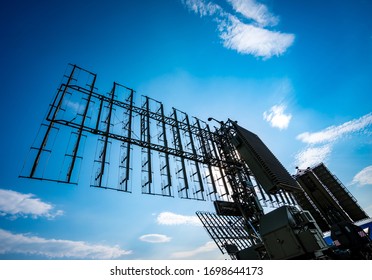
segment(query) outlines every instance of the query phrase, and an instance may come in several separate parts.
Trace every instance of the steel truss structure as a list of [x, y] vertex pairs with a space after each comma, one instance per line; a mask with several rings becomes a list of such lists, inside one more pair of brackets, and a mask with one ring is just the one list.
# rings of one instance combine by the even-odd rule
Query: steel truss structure
[[218, 247], [223, 254], [228, 254], [232, 259], [236, 259], [236, 255], [238, 252], [248, 248], [261, 245], [262, 241], [259, 236], [258, 232], [256, 232], [254, 227], [246, 223], [245, 219], [241, 216], [234, 216], [218, 215], [214, 213], [197, 211], [199, 212], [195, 212], [210, 236], [215, 242]]
[[[35, 143], [31, 148], [29, 160], [25, 165], [20, 177], [74, 184], [78, 183], [82, 166], [92, 168], [90, 186], [127, 192], [133, 192], [133, 180], [135, 186], [141, 185], [141, 193], [188, 199], [230, 202], [239, 213], [240, 218], [232, 217], [217, 218], [214, 216], [208, 220], [208, 214], [198, 214], [207, 229], [223, 253], [227, 253], [225, 245], [235, 245], [240, 249], [261, 243], [256, 230], [264, 207], [279, 207], [285, 205], [295, 205], [296, 201], [290, 190], [280, 189], [271, 193], [261, 186], [233, 143], [236, 141], [237, 127], [236, 123], [230, 120], [223, 122], [217, 121], [221, 126], [212, 130], [208, 123], [174, 108], [167, 115], [162, 103], [144, 95], [139, 106], [135, 105], [135, 90], [114, 82], [109, 93], [100, 93], [96, 87], [97, 75], [76, 65], [69, 65], [65, 75], [50, 106]], [[236, 224], [233, 235], [226, 239], [226, 231], [216, 230], [212, 226], [219, 226], [216, 220]], [[242, 241], [242, 231], [247, 241]], [[137, 178], [141, 179], [139, 184]]]
[[[141, 106], [136, 106], [134, 102], [135, 90], [114, 82], [110, 92], [105, 94], [99, 93], [96, 87], [97, 75], [76, 65], [69, 65], [50, 107], [36, 139], [31, 149], [31, 154], [23, 169], [20, 177], [54, 181], [62, 183], [77, 184], [83, 159], [86, 155], [92, 161], [92, 147], [90, 139], [95, 137], [96, 145], [91, 184], [94, 187], [112, 189], [125, 192], [131, 192], [132, 188], [130, 183], [133, 171], [133, 159], [141, 158], [141, 184], [143, 193], [174, 197], [177, 192], [179, 197], [189, 199], [234, 201], [234, 196], [240, 198], [242, 203], [275, 207], [289, 202], [276, 195], [269, 194], [255, 181], [254, 177], [231, 143], [234, 131], [231, 125], [225, 124], [213, 131], [207, 123], [195, 117], [189, 117], [186, 113], [174, 108], [167, 116], [162, 103], [146, 96], [142, 97]], [[110, 169], [117, 169], [119, 175], [115, 184], [111, 178], [115, 176], [110, 173]], [[88, 145], [89, 151], [83, 152]]]
[[294, 194], [300, 206], [310, 212], [323, 232], [329, 231], [334, 223], [335, 224], [344, 221], [352, 223], [370, 218], [367, 214], [359, 205], [357, 201], [337, 177], [329, 171], [329, 170], [322, 162], [314, 167], [305, 169], [306, 170], [297, 169], [297, 173], [295, 177], [303, 189], [305, 191]]

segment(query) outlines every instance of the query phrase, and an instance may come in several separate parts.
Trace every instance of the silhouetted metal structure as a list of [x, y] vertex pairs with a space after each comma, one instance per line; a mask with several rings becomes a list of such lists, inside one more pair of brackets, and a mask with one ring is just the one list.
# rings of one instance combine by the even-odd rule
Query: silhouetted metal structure
[[358, 204], [356, 200], [336, 176], [332, 174], [324, 164], [321, 163], [313, 167], [305, 169], [304, 170], [298, 169], [295, 177], [304, 191], [296, 194], [298, 201], [302, 208], [307, 210], [312, 214], [323, 231], [331, 230], [330, 229], [332, 225], [342, 221], [355, 222], [368, 218], [368, 216], [362, 208]]
[[[331, 225], [329, 207], [336, 208], [343, 220], [353, 221], [367, 217], [342, 185], [322, 165], [309, 172], [292, 177], [257, 135], [243, 128], [233, 121], [222, 122], [211, 118], [219, 123], [219, 127], [212, 130], [207, 123], [174, 108], [167, 115], [162, 103], [144, 95], [139, 106], [135, 105], [135, 90], [114, 82], [109, 92], [101, 94], [96, 87], [97, 75], [76, 65], [69, 65], [65, 76], [50, 106], [37, 138], [31, 149], [31, 155], [22, 172], [21, 177], [72, 184], [78, 184], [81, 166], [93, 166], [90, 186], [132, 193], [132, 182], [140, 177], [141, 193], [189, 199], [214, 201], [216, 213], [196, 212], [209, 234], [223, 253], [228, 253], [233, 259], [298, 258], [316, 258], [324, 254], [325, 243], [319, 237], [321, 233], [312, 215], [324, 231]], [[284, 245], [278, 252], [273, 246], [273, 242], [292, 242], [294, 250], [286, 252]], [[319, 177], [317, 192], [313, 192], [308, 182], [315, 175]], [[328, 193], [327, 200], [331, 204], [325, 205], [317, 196], [318, 192], [324, 195]], [[272, 214], [264, 214], [264, 207], [276, 208]], [[270, 217], [276, 216], [275, 226], [270, 225]], [[306, 211], [299, 209], [298, 202]], [[287, 236], [282, 236], [284, 232], [289, 232]]]

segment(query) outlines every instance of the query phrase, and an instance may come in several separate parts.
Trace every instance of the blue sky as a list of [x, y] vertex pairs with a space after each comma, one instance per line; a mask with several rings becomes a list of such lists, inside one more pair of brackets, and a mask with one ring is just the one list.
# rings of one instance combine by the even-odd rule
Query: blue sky
[[345, 1], [226, 0], [96, 1], [27, 1], [15, 0], [3, 5], [0, 11], [1, 61], [1, 101], [0, 105], [1, 127], [0, 212], [0, 259], [224, 259], [193, 214], [198, 210], [212, 210], [212, 203], [142, 195], [134, 188], [133, 194], [91, 188], [84, 180], [77, 186], [50, 183], [17, 178], [68, 62], [73, 63], [98, 74], [97, 86], [101, 92], [109, 91], [113, 80], [137, 90], [137, 102], [143, 94], [163, 102], [168, 113], [173, 106], [205, 121], [210, 116], [220, 120], [233, 119], [260, 136], [292, 175], [296, 166], [305, 167], [322, 161], [337, 175], [368, 213], [372, 216], [372, 148], [371, 143], [372, 105], [371, 101], [372, 83], [372, 2], [367, 0]]

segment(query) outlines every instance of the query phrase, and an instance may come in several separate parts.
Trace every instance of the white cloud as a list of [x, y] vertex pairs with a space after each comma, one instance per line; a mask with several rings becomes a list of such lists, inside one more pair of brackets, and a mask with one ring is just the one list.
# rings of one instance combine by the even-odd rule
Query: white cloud
[[64, 106], [66, 106], [71, 112], [69, 113], [78, 114], [82, 114], [84, 110], [84, 105], [79, 102], [76, 101], [76, 102], [69, 100], [64, 100]]
[[220, 25], [220, 38], [223, 39], [223, 45], [227, 48], [235, 50], [239, 53], [244, 54], [249, 54], [267, 59], [273, 56], [277, 56], [281, 55], [286, 51], [288, 47], [292, 45], [294, 41], [294, 34], [287, 34], [262, 28], [251, 24], [246, 24], [242, 22], [237, 18], [230, 15], [229, 20]]
[[372, 185], [372, 166], [369, 166], [363, 169], [355, 175], [352, 181], [352, 184], [357, 184], [361, 186], [366, 185]]
[[325, 129], [318, 132], [311, 133], [309, 132], [305, 132], [297, 136], [297, 139], [305, 143], [312, 144], [316, 144], [334, 141], [348, 134], [359, 132], [365, 129], [372, 124], [372, 112], [360, 118], [344, 123], [338, 126], [330, 126]]
[[53, 205], [42, 201], [38, 198], [37, 198], [32, 194], [25, 194], [10, 190], [0, 189], [0, 215], [4, 216], [8, 215], [14, 218], [21, 216], [25, 217], [30, 216], [34, 218], [41, 217], [45, 217], [51, 219], [64, 213], [61, 210], [55, 211]]
[[49, 239], [21, 234], [14, 234], [6, 230], [0, 229], [0, 254], [10, 253], [15, 254], [22, 254], [43, 256], [49, 258], [61, 258], [84, 259], [114, 259], [124, 255], [127, 255], [133, 253], [130, 251], [123, 250], [116, 246], [112, 247], [103, 245], [94, 244], [90, 244], [80, 241], [76, 241], [53, 239]]
[[288, 126], [293, 115], [284, 113], [286, 106], [284, 105], [275, 105], [271, 107], [269, 111], [265, 111], [263, 114], [263, 118], [273, 127], [279, 128], [280, 130], [288, 128]]
[[187, 251], [183, 251], [172, 253], [171, 258], [178, 259], [186, 259], [194, 257], [194, 256], [209, 252], [219, 249], [213, 241], [210, 241], [205, 244], [193, 250]]
[[183, 0], [184, 5], [189, 8], [189, 9], [195, 13], [200, 15], [201, 16], [211, 16], [217, 13], [217, 12], [221, 12], [222, 10], [220, 6], [210, 2], [207, 3], [202, 0]]
[[165, 235], [159, 234], [146, 234], [148, 235], [143, 235], [139, 237], [140, 240], [144, 242], [155, 243], [163, 243], [170, 242], [171, 240], [171, 238]]
[[157, 223], [163, 225], [185, 225], [200, 226], [202, 225], [199, 219], [195, 216], [186, 216], [177, 214], [170, 212], [161, 212], [157, 217]]
[[236, 12], [241, 14], [247, 18], [254, 21], [248, 24], [243, 22], [235, 15], [227, 12], [218, 5], [211, 2], [206, 3], [204, 0], [183, 0], [185, 6], [195, 13], [201, 16], [211, 16], [218, 25], [219, 36], [222, 40], [223, 44], [226, 48], [235, 50], [239, 53], [244, 54], [249, 54], [267, 59], [273, 56], [278, 56], [283, 54], [294, 42], [294, 35], [269, 30], [264, 28], [264, 26], [277, 24], [278, 19], [270, 13], [265, 5], [256, 2], [252, 0], [248, 1], [233, 0], [229, 0]]
[[322, 145], [324, 146], [316, 147], [308, 147], [297, 154], [296, 157], [297, 166], [302, 169], [305, 168], [310, 167], [325, 161], [330, 154], [332, 150], [332, 145]]
[[277, 24], [278, 24], [279, 19], [275, 16], [269, 12], [268, 7], [260, 3], [258, 3], [254, 0], [226, 0], [232, 5], [233, 9], [241, 14], [247, 18], [253, 20], [262, 26], [273, 26]]
[[299, 134], [296, 138], [304, 143], [308, 144], [308, 146], [296, 155], [296, 165], [301, 168], [305, 168], [324, 161], [328, 158], [335, 143], [343, 137], [348, 135], [352, 135], [358, 133], [365, 133], [370, 134], [369, 127], [372, 123], [372, 113], [368, 113], [370, 114], [365, 115], [360, 118], [349, 121], [337, 126], [331, 126], [324, 129], [320, 131], [311, 133], [310, 132], [306, 132]]

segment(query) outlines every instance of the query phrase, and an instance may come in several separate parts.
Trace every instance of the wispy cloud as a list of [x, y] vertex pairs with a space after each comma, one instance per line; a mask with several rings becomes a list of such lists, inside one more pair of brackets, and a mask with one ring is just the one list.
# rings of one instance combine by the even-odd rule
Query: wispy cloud
[[316, 132], [305, 132], [298, 135], [297, 139], [308, 145], [307, 147], [300, 151], [296, 156], [296, 164], [301, 168], [305, 168], [324, 161], [328, 158], [336, 142], [343, 138], [343, 137], [362, 133], [371, 134], [369, 128], [372, 123], [372, 113], [368, 113], [370, 114], [365, 115], [360, 118], [349, 121], [337, 126], [332, 126], [328, 127], [323, 130]]
[[201, 254], [213, 251], [219, 249], [213, 241], [210, 241], [205, 244], [193, 250], [185, 251], [183, 251], [172, 253], [171, 258], [178, 259], [186, 259], [194, 257]]
[[200, 226], [202, 225], [200, 221], [197, 217], [193, 216], [189, 216], [181, 215], [170, 212], [161, 212], [157, 217], [157, 223], [161, 225], [185, 225]]
[[[183, 0], [185, 6], [195, 13], [201, 16], [211, 16], [218, 26], [219, 36], [222, 40], [225, 47], [236, 51], [242, 54], [248, 54], [267, 59], [273, 56], [277, 56], [281, 55], [293, 44], [295, 36], [292, 34], [288, 34], [270, 30], [264, 27], [275, 26], [278, 22], [278, 18], [270, 13], [265, 5], [259, 3], [253, 0], [242, 1], [240, 0], [228, 0], [235, 11], [236, 15], [225, 11], [222, 7], [212, 2], [207, 2], [203, 0]], [[246, 19], [250, 20], [250, 23], [245, 23], [238, 18], [237, 14], [243, 15]]]
[[235, 11], [240, 13], [248, 19], [252, 19], [258, 24], [262, 26], [273, 26], [277, 25], [279, 21], [278, 17], [272, 14], [264, 4], [259, 3], [254, 0], [227, 0], [232, 6]]
[[305, 132], [297, 136], [297, 139], [305, 143], [310, 144], [318, 144], [335, 141], [342, 137], [356, 132], [360, 132], [368, 128], [372, 123], [372, 112], [358, 119], [352, 120], [338, 126], [331, 126], [321, 131], [312, 133], [308, 132]]
[[293, 34], [285, 34], [276, 31], [272, 31], [250, 24], [246, 24], [242, 22], [236, 17], [230, 15], [220, 26], [220, 38], [223, 39], [223, 45], [227, 48], [235, 50], [239, 53], [244, 54], [248, 54], [266, 59], [270, 58], [273, 56], [281, 56], [287, 49], [287, 48], [293, 44], [294, 38]]
[[222, 8], [218, 5], [211, 2], [206, 3], [205, 1], [201, 0], [182, 0], [185, 6], [195, 13], [200, 15], [201, 16], [211, 16], [216, 14], [217, 13], [221, 13], [223, 12]]
[[308, 147], [303, 150], [300, 151], [296, 156], [297, 167], [304, 168], [310, 167], [325, 161], [329, 156], [331, 153], [332, 149], [332, 145], [328, 144], [329, 145], [324, 145], [317, 147]]
[[139, 241], [140, 240], [144, 242], [153, 243], [163, 243], [170, 242], [171, 240], [171, 238], [165, 235], [159, 234], [147, 234], [139, 237]]
[[368, 185], [372, 185], [372, 166], [367, 166], [355, 175], [352, 181], [352, 184], [356, 184], [361, 186]]
[[42, 201], [33, 194], [25, 194], [21, 193], [11, 190], [0, 189], [0, 216], [8, 216], [12, 218], [22, 217], [26, 217], [31, 216], [32, 218], [45, 217], [51, 219], [63, 214], [63, 211], [59, 210], [54, 210], [54, 206], [48, 203]]
[[292, 116], [291, 114], [287, 114], [284, 112], [287, 106], [283, 105], [275, 105], [271, 107], [269, 111], [265, 111], [263, 114], [263, 118], [273, 127], [279, 128], [280, 130], [288, 128], [291, 118], [292, 120]]
[[103, 245], [93, 244], [89, 244], [82, 241], [77, 241], [54, 239], [47, 239], [39, 237], [22, 234], [15, 234], [0, 228], [0, 254], [21, 254], [42, 256], [48, 258], [61, 258], [84, 259], [113, 259], [133, 253], [130, 251], [123, 250], [116, 246], [112, 247]]
[[76, 101], [76, 102], [69, 100], [64, 100], [64, 106], [67, 107], [70, 112], [74, 114], [79, 114], [83, 113], [84, 109], [84, 105], [79, 102]]

